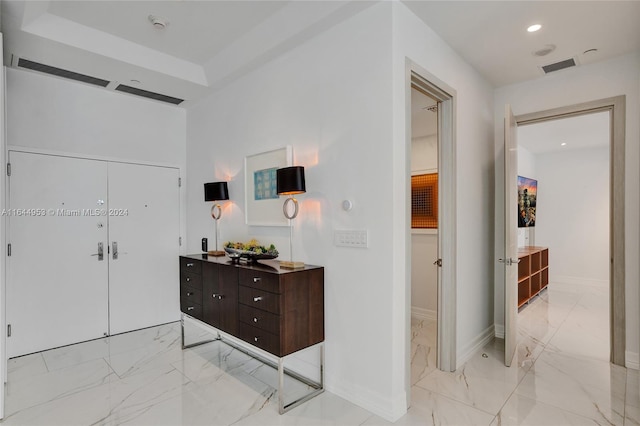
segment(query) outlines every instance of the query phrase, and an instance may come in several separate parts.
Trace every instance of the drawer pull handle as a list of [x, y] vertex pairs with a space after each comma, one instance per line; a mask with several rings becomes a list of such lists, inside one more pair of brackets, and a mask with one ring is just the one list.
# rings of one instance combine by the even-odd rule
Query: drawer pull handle
[[254, 317], [253, 320], [254, 323], [257, 323], [258, 322], [258, 318]]
[[187, 296], [191, 296], [194, 294], [191, 292], [187, 292], [186, 294]]
[[261, 281], [261, 278], [257, 277], [254, 277], [253, 280], [254, 283], [256, 283]]
[[260, 296], [256, 297], [254, 297], [253, 300], [255, 302], [261, 301], [262, 299], [262, 297]]
[[191, 306], [186, 308], [188, 309], [186, 310], [190, 311], [194, 310], [194, 307]]
[[193, 267], [194, 265], [194, 263], [188, 263], [187, 262], [186, 267]]
[[254, 337], [254, 342], [258, 342], [259, 341], [259, 337]]
[[216, 294], [212, 294], [212, 298], [214, 298], [214, 299], [218, 297], [218, 295]]
[[190, 277], [186, 277], [186, 282], [190, 282], [191, 281]]
[[226, 296], [223, 295], [218, 295], [218, 299], [221, 300]]

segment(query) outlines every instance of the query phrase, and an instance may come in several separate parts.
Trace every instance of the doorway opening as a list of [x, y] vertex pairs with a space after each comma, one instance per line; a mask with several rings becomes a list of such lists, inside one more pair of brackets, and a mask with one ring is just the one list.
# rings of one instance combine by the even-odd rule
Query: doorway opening
[[[608, 114], [610, 124], [609, 137], [609, 284], [610, 363], [625, 366], [626, 334], [625, 291], [625, 175], [625, 96], [619, 96], [517, 116], [513, 119], [518, 126], [555, 120], [599, 112]], [[514, 284], [507, 280], [505, 284], [505, 337], [517, 331], [517, 304], [512, 303], [514, 298], [508, 295], [513, 294]], [[513, 347], [507, 344], [505, 338], [505, 363], [509, 365]]]
[[[535, 220], [518, 228], [518, 246], [522, 254], [527, 248], [542, 247], [547, 251], [546, 272], [542, 263], [540, 277], [532, 270], [539, 265], [530, 264], [531, 278], [518, 279], [518, 298], [519, 302], [518, 325], [520, 338], [533, 338], [537, 347], [550, 345], [561, 352], [609, 361], [609, 244], [610, 180], [609, 171], [610, 119], [608, 111], [604, 111], [526, 125], [518, 127], [518, 176], [536, 180], [538, 189], [534, 204]], [[555, 309], [549, 313], [549, 302], [555, 301], [560, 296], [568, 309]], [[528, 287], [530, 298], [520, 307], [520, 301]], [[538, 260], [535, 256], [524, 256], [523, 261]], [[585, 327], [589, 329], [587, 335], [580, 333]]]
[[[422, 239], [431, 239], [428, 251], [414, 253], [412, 245], [411, 206], [411, 190], [407, 191], [407, 213], [408, 223], [406, 231], [407, 251], [408, 262], [406, 288], [407, 299], [405, 329], [406, 340], [405, 353], [405, 385], [409, 396], [412, 383], [423, 375], [418, 370], [412, 377], [411, 362], [414, 354], [412, 340], [412, 311], [423, 319], [432, 318], [425, 331], [431, 335], [431, 346], [423, 346], [422, 366], [445, 371], [456, 371], [456, 329], [455, 325], [456, 289], [455, 281], [456, 253], [455, 199], [456, 195], [455, 172], [454, 105], [455, 92], [419, 66], [408, 61], [406, 86], [407, 102], [407, 173], [406, 177], [407, 189], [411, 189], [412, 169], [419, 175], [437, 174], [437, 183], [422, 182], [421, 194], [433, 202], [432, 206], [423, 206], [422, 218], [427, 220], [433, 228], [423, 228], [417, 236]], [[416, 135], [417, 142], [416, 149], [412, 150], [412, 124], [411, 104], [418, 103], [419, 110], [433, 121], [431, 125], [434, 129]], [[413, 288], [414, 273], [429, 275], [425, 280], [421, 280], [421, 288]], [[427, 267], [414, 272], [412, 264]], [[413, 290], [423, 294], [412, 299]], [[409, 167], [409, 156], [412, 160], [413, 167]], [[429, 280], [431, 284], [431, 289], [426, 288]]]
[[416, 85], [412, 85], [411, 92], [411, 249], [411, 387], [437, 368], [437, 346], [438, 242], [438, 117], [439, 101]]

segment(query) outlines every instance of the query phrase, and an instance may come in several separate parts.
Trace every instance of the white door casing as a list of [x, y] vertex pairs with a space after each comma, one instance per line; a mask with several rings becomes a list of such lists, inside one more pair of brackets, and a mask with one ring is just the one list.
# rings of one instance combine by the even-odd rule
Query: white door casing
[[503, 262], [505, 274], [504, 307], [505, 317], [505, 365], [510, 367], [517, 348], [517, 320], [518, 290], [517, 215], [517, 123], [509, 105], [505, 105], [505, 122], [504, 127], [505, 135], [504, 158], [504, 197], [505, 203], [504, 208], [505, 242]]
[[[110, 241], [109, 274], [110, 335], [179, 320], [179, 290], [176, 284], [179, 276], [178, 258], [179, 254], [179, 205], [178, 169], [172, 168], [120, 163], [109, 163], [109, 237]], [[114, 244], [117, 244], [117, 258], [114, 258]]]
[[[7, 322], [11, 325], [12, 335], [8, 340], [7, 356], [11, 357], [100, 337], [108, 333], [108, 261], [106, 257], [107, 230], [105, 217], [82, 214], [87, 210], [101, 208], [100, 200], [107, 200], [107, 168], [105, 162], [56, 156], [10, 152], [9, 157], [11, 164], [9, 207], [9, 240], [11, 244], [11, 255], [8, 259], [7, 300]], [[104, 255], [103, 261], [97, 256], [99, 243], [103, 243]]]

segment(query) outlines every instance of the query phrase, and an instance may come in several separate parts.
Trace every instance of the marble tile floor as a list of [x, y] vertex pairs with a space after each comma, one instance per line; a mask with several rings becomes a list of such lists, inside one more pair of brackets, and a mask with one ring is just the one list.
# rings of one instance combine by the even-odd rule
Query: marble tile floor
[[[175, 323], [12, 359], [9, 364], [4, 425], [235, 425], [242, 426], [285, 425], [387, 425], [391, 423], [329, 392], [324, 393], [283, 415], [277, 413], [276, 370], [221, 342], [213, 342], [182, 351], [180, 345], [180, 324]], [[608, 359], [607, 303], [608, 289], [553, 283], [519, 313], [519, 347], [512, 368], [504, 367], [503, 340], [493, 340], [453, 374], [435, 369], [435, 321], [412, 321], [411, 409], [395, 425], [640, 425], [640, 372], [610, 365]], [[286, 385], [288, 393], [305, 392], [306, 387], [290, 379]]]

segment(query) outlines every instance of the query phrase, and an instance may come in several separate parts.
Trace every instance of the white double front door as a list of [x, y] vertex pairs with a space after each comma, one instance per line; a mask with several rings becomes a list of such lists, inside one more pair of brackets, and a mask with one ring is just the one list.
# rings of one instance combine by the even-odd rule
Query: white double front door
[[178, 263], [179, 245], [179, 206], [178, 169], [11, 151], [9, 155], [10, 164], [8, 220], [11, 254], [8, 258], [6, 312], [11, 335], [7, 340], [8, 357], [16, 356], [173, 321], [179, 319]]

